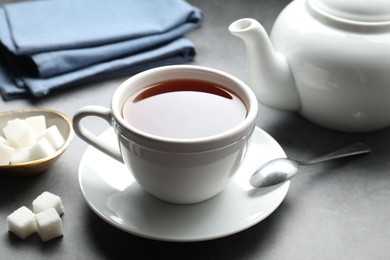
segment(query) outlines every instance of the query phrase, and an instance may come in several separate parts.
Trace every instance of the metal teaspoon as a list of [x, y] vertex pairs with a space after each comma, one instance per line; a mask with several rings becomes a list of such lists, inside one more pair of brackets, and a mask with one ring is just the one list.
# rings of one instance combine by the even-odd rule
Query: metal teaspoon
[[356, 143], [351, 145], [346, 146], [333, 152], [317, 158], [307, 161], [300, 161], [294, 160], [287, 158], [280, 158], [269, 161], [257, 170], [255, 172], [250, 179], [250, 184], [254, 187], [266, 187], [276, 185], [288, 180], [295, 176], [298, 171], [298, 167], [302, 165], [310, 165], [334, 159], [368, 153], [372, 150], [368, 146], [362, 143]]

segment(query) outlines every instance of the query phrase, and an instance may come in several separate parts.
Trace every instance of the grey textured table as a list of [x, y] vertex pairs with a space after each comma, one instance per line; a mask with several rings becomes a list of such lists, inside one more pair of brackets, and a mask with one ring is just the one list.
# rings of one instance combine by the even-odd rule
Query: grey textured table
[[[356, 159], [349, 159], [303, 168], [300, 173], [292, 182], [286, 198], [277, 210], [265, 220], [246, 230], [224, 238], [204, 242], [182, 243], [162, 242], [137, 237], [119, 230], [108, 224], [92, 212], [84, 200], [78, 184], [78, 171], [79, 163], [87, 145], [76, 136], [62, 158], [48, 172], [29, 178], [0, 178], [0, 259], [149, 259], [153, 256], [163, 259], [353, 259], [390, 259], [390, 129], [364, 134], [350, 134], [337, 132], [316, 126], [296, 114], [283, 112], [260, 106], [258, 125], [277, 140], [289, 156], [302, 159], [308, 159], [355, 141], [364, 141], [372, 147], [373, 153]], [[279, 12], [288, 4], [289, 0], [227, 0], [223, 1], [191, 0], [190, 2], [204, 10], [205, 22], [202, 28], [187, 35], [197, 44], [198, 55], [193, 63], [220, 69], [247, 81], [244, 45], [239, 39], [230, 35], [227, 28], [231, 22], [243, 17], [252, 17], [260, 21], [269, 32]], [[46, 189], [61, 196], [66, 210], [63, 216], [64, 237], [43, 244], [37, 235], [23, 241], [7, 232], [6, 216], [19, 206], [30, 205], [32, 199]], [[85, 85], [39, 100], [18, 100], [6, 102], [0, 100], [0, 111], [22, 108], [50, 108], [62, 111], [71, 117], [80, 107], [91, 104], [109, 106], [111, 96], [124, 77], [93, 84]], [[97, 120], [91, 123], [98, 134], [108, 127], [105, 123]]]

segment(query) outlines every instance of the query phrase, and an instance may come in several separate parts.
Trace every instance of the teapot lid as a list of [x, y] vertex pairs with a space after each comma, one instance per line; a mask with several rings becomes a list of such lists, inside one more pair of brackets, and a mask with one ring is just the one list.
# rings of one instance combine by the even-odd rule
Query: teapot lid
[[368, 23], [381, 23], [390, 21], [390, 0], [309, 0], [309, 5], [317, 11], [330, 16], [341, 19], [346, 20], [357, 22]]

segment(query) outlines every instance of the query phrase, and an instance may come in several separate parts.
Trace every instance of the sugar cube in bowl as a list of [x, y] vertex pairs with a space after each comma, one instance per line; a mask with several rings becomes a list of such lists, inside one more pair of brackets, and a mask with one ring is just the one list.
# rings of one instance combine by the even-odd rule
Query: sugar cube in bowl
[[[0, 174], [7, 174], [30, 175], [42, 172], [48, 169], [63, 153], [69, 145], [74, 135], [70, 119], [61, 112], [47, 109], [27, 109], [25, 110], [15, 110], [0, 113], [0, 155], [7, 155], [7, 160], [11, 160], [9, 164], [4, 163], [0, 163]], [[9, 156], [12, 149], [12, 156]], [[35, 138], [31, 138], [32, 134]]]

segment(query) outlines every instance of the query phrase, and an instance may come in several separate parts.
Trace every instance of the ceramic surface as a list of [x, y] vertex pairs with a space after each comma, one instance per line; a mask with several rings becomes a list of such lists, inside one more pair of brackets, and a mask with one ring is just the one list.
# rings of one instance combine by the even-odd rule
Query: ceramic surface
[[[146, 193], [137, 183], [124, 165], [91, 147], [87, 149], [81, 160], [79, 168], [79, 182], [81, 190], [88, 205], [97, 215], [110, 224], [126, 232], [142, 237], [159, 240], [184, 242], [209, 240], [231, 235], [246, 229], [261, 221], [272, 213], [284, 199], [288, 191], [290, 182], [266, 189], [256, 189], [250, 186], [249, 179], [254, 170], [265, 162], [275, 158], [285, 157], [285, 153], [276, 141], [263, 130], [256, 128], [244, 162], [229, 185], [223, 192], [204, 202], [190, 205], [181, 205], [166, 203]], [[115, 142], [115, 133], [110, 129], [103, 133], [101, 137]]]
[[363, 132], [381, 129], [390, 125], [390, 114], [385, 112], [390, 110], [390, 75], [389, 71], [390, 59], [390, 2], [383, 1], [294, 0], [282, 11], [275, 22], [269, 40], [263, 27], [254, 19], [242, 19], [229, 26], [232, 33], [242, 38], [246, 43], [250, 68], [251, 85], [262, 103], [271, 107], [298, 112], [311, 121], [323, 126], [338, 130], [352, 132]]
[[[110, 109], [98, 106], [90, 106], [80, 109], [73, 117], [74, 129], [77, 135], [90, 144], [116, 159], [125, 163], [140, 185], [150, 193], [159, 198], [169, 202], [184, 204], [189, 204], [203, 201], [217, 194], [223, 190], [242, 162], [251, 136], [255, 127], [258, 110], [258, 104], [255, 96], [249, 87], [243, 82], [237, 78], [224, 72], [202, 66], [182, 65], [173, 65], [155, 68], [140, 73], [123, 82], [114, 93]], [[235, 126], [219, 134], [198, 138], [171, 138], [154, 135], [141, 131], [127, 122], [122, 115], [123, 105], [132, 94], [161, 82], [178, 79], [184, 79], [205, 80], [221, 86], [237, 95], [245, 105], [247, 113], [244, 119]], [[95, 136], [80, 123], [82, 119], [91, 116], [99, 117], [107, 121], [115, 130], [119, 142], [107, 143]], [[119, 143], [120, 149], [114, 147]], [[157, 122], [162, 125], [167, 122]], [[230, 116], [224, 114], [220, 116]]]

